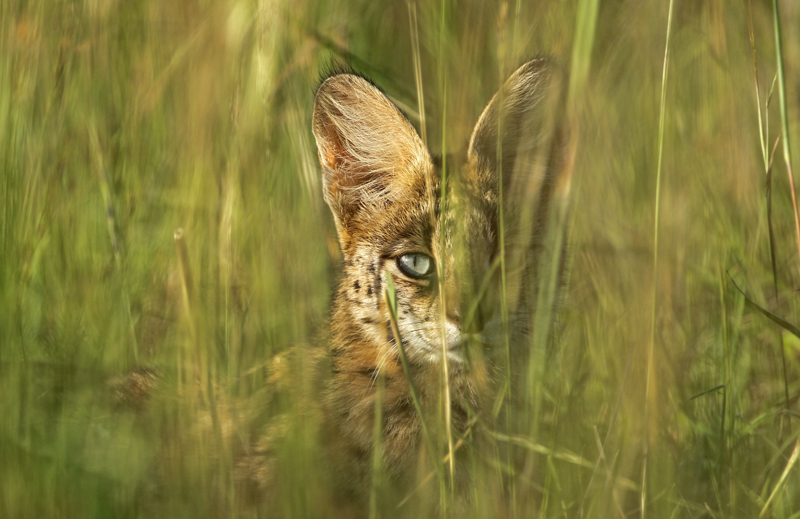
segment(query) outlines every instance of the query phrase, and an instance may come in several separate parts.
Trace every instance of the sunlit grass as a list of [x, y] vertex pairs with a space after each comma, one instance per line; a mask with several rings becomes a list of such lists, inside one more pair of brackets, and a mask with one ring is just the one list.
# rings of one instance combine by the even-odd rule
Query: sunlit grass
[[[674, 2], [668, 76], [662, 76], [668, 2], [418, 2], [215, 0], [202, 3], [8, 1], [0, 3], [0, 436], [0, 517], [191, 517], [268, 515], [300, 518], [334, 515], [323, 503], [336, 467], [318, 467], [317, 416], [300, 405], [317, 395], [312, 361], [285, 352], [310, 351], [320, 340], [340, 259], [333, 224], [322, 196], [310, 116], [320, 72], [335, 59], [352, 61], [402, 107], [436, 153], [462, 150], [482, 108], [511, 70], [534, 55], [552, 55], [572, 73], [569, 107], [571, 171], [569, 213], [563, 213], [569, 281], [559, 306], [550, 292], [539, 320], [556, 332], [535, 334], [527, 387], [510, 389], [531, 398], [515, 419], [528, 430], [493, 431], [493, 466], [464, 455], [477, 475], [466, 517], [497, 517], [513, 510], [519, 517], [641, 517], [796, 517], [800, 510], [800, 472], [797, 462], [800, 340], [750, 307], [731, 280], [756, 304], [794, 325], [800, 324], [795, 219], [786, 168], [796, 156], [797, 105], [800, 10], [791, 2]], [[278, 445], [282, 492], [264, 505], [243, 494], [234, 471], [247, 432], [285, 432]], [[381, 509], [379, 480], [373, 485], [372, 517], [418, 516], [451, 504], [444, 463], [435, 496], [420, 490], [399, 511]], [[447, 438], [433, 422], [429, 449], [449, 462], [448, 451], [469, 452], [469, 439]], [[781, 103], [768, 103], [780, 53], [784, 67], [775, 88]], [[147, 387], [150, 372], [159, 374], [156, 388]], [[772, 160], [777, 136], [783, 157]], [[658, 213], [658, 247], [652, 227]]]

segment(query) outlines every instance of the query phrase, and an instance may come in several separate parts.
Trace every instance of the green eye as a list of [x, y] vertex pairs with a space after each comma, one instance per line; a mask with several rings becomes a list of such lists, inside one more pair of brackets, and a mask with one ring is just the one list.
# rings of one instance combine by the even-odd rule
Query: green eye
[[430, 256], [420, 253], [411, 253], [409, 254], [404, 254], [397, 259], [397, 263], [400, 270], [409, 277], [416, 279], [424, 278], [432, 273], [434, 264], [433, 260]]

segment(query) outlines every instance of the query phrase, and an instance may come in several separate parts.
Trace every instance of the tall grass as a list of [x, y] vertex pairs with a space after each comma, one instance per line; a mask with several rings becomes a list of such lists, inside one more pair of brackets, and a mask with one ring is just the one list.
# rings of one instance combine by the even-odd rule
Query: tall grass
[[[797, 153], [800, 40], [800, 9], [792, 2], [674, 1], [669, 57], [670, 75], [661, 85], [668, 2], [464, 2], [217, 0], [203, 2], [6, 0], [0, 4], [0, 424], [0, 517], [88, 517], [331, 516], [317, 496], [330, 490], [335, 468], [319, 467], [315, 417], [296, 404], [317, 392], [311, 367], [285, 353], [312, 349], [324, 324], [340, 257], [333, 226], [322, 196], [310, 121], [314, 89], [330, 60], [348, 60], [391, 96], [439, 153], [463, 149], [482, 108], [512, 69], [534, 55], [552, 55], [574, 73], [568, 113], [572, 130], [568, 244], [569, 280], [557, 318], [546, 314], [557, 340], [535, 339], [528, 387], [511, 389], [532, 396], [534, 405], [518, 420], [531, 426], [525, 434], [496, 433], [498, 465], [486, 478], [500, 483], [472, 488], [469, 517], [629, 517], [799, 517], [800, 471], [798, 467], [800, 340], [748, 305], [731, 280], [758, 306], [796, 326], [800, 320], [795, 219], [786, 168]], [[248, 507], [233, 474], [243, 422], [290, 431], [278, 452], [284, 491], [264, 508]], [[386, 510], [374, 487], [372, 517], [427, 516], [438, 497], [419, 491], [399, 510]], [[444, 455], [467, 447], [431, 423], [432, 449]], [[781, 54], [779, 103], [765, 104]], [[777, 135], [782, 135], [784, 163], [768, 158]], [[513, 459], [526, 461], [512, 478]], [[658, 246], [652, 229], [658, 211]]]

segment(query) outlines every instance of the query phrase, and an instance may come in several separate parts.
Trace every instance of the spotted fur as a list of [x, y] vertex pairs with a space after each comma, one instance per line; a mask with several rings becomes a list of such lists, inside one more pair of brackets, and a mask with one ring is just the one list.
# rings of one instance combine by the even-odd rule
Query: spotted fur
[[[391, 328], [385, 298], [388, 271], [396, 285], [399, 331], [424, 408], [431, 409], [438, 405], [442, 376], [442, 362], [448, 362], [453, 429], [456, 435], [466, 431], [470, 415], [481, 417], [500, 368], [496, 358], [507, 337], [515, 348], [526, 348], [537, 278], [535, 271], [554, 183], [563, 165], [564, 125], [560, 122], [565, 86], [563, 74], [551, 61], [540, 59], [528, 62], [514, 72], [484, 110], [475, 126], [465, 158], [448, 158], [447, 185], [443, 186], [440, 162], [429, 153], [412, 125], [382, 92], [360, 76], [340, 73], [325, 80], [316, 94], [313, 125], [323, 177], [324, 195], [334, 219], [343, 256], [343, 274], [333, 300], [330, 321], [330, 346], [333, 374], [325, 395], [325, 430], [337, 470], [353, 492], [366, 489], [371, 468], [377, 377], [384, 377], [383, 429], [384, 465], [396, 482], [411, 478], [419, 462], [422, 439], [420, 416], [416, 412]], [[397, 264], [401, 255], [421, 252], [434, 260], [434, 274], [418, 279], [410, 276]], [[507, 327], [503, 322], [498, 262], [500, 217], [505, 225]], [[444, 186], [447, 192], [444, 208], [440, 197]], [[501, 196], [505, 214], [500, 214]]]

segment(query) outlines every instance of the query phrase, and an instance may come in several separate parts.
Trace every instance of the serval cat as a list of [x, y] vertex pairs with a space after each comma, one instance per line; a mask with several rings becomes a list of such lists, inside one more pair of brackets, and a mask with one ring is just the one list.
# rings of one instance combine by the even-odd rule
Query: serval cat
[[[544, 252], [554, 193], [565, 164], [566, 126], [563, 122], [566, 76], [550, 59], [534, 59], [516, 70], [484, 109], [472, 133], [464, 158], [448, 157], [444, 185], [442, 159], [431, 155], [413, 126], [384, 93], [360, 76], [344, 73], [328, 77], [317, 90], [312, 124], [322, 171], [324, 198], [332, 213], [343, 257], [343, 272], [331, 306], [329, 343], [332, 374], [323, 392], [322, 432], [326, 451], [344, 500], [366, 503], [374, 467], [373, 447], [379, 430], [382, 455], [381, 466], [398, 499], [410, 491], [435, 464], [425, 457], [423, 422], [449, 406], [450, 435], [457, 441], [471, 434], [473, 446], [480, 426], [491, 426], [494, 405], [505, 381], [518, 379], [526, 362], [540, 278], [538, 261]], [[388, 275], [396, 286], [397, 327], [423, 412], [421, 418], [414, 403], [387, 307]], [[469, 446], [458, 449], [455, 465], [455, 487], [469, 486], [461, 455]], [[375, 427], [377, 401], [381, 402], [382, 425]], [[447, 393], [443, 393], [443, 362], [447, 364]], [[515, 374], [502, 374], [508, 365]]]

